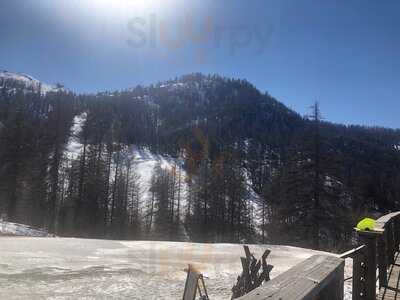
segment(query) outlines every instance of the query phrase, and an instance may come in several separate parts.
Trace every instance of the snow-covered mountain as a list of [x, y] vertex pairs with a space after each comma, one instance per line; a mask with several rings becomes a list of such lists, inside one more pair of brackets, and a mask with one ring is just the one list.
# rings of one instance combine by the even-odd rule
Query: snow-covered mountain
[[6, 71], [0, 69], [0, 89], [4, 89], [11, 93], [17, 91], [15, 90], [21, 89], [25, 92], [39, 92], [42, 94], [46, 94], [50, 92], [57, 92], [63, 90], [63, 88], [59, 86], [54, 86], [47, 84], [43, 83], [40, 81], [30, 76], [25, 74]]

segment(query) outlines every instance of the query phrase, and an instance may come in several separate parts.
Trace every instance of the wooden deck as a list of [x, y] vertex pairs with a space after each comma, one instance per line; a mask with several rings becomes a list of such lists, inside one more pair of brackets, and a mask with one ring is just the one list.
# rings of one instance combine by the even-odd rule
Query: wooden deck
[[[400, 299], [400, 210], [383, 216], [378, 219], [373, 230], [356, 230], [358, 238], [358, 247], [339, 255], [335, 259], [317, 255], [312, 257], [245, 295], [237, 300], [317, 300], [343, 300], [344, 259], [352, 258], [353, 266], [352, 287], [352, 300], [383, 300]], [[377, 283], [381, 288], [377, 291]]]
[[388, 285], [389, 286], [380, 288], [379, 294], [377, 298], [377, 299], [382, 300], [390, 300], [395, 299], [400, 300], [400, 254], [398, 251], [396, 254], [395, 260], [395, 264], [391, 265], [388, 271]]

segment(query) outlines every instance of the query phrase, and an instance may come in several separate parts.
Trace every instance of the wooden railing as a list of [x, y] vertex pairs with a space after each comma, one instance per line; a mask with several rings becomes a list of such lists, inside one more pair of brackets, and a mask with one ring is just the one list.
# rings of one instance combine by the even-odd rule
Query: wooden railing
[[[323, 299], [336, 300], [343, 299], [344, 281], [344, 259], [353, 258], [353, 277], [345, 280], [352, 279], [352, 300], [358, 300], [362, 299], [369, 300], [375, 300], [377, 292], [377, 279], [379, 282], [379, 287], [386, 287], [388, 283], [388, 268], [395, 263], [395, 254], [399, 250], [400, 240], [400, 212], [388, 214], [379, 218], [373, 231], [357, 231], [360, 246], [338, 256], [320, 255], [313, 256], [244, 296], [237, 299], [244, 300], [278, 300]], [[377, 269], [379, 273], [377, 278]]]
[[297, 265], [286, 272], [269, 281], [259, 288], [258, 288], [238, 299], [243, 300], [264, 300], [269, 299], [273, 300], [312, 299], [325, 299], [336, 300], [343, 299], [344, 264], [344, 260], [335, 256], [321, 255], [315, 255]]
[[[340, 256], [342, 258], [353, 258], [352, 296], [352, 299], [361, 299], [376, 300], [377, 280], [379, 283], [379, 288], [388, 286], [388, 275], [387, 271], [390, 266], [395, 263], [395, 253], [399, 250], [400, 240], [400, 212], [395, 212], [383, 216], [377, 220], [376, 225], [373, 231], [357, 231], [359, 241], [362, 246], [345, 253]], [[376, 274], [378, 269], [378, 278]]]

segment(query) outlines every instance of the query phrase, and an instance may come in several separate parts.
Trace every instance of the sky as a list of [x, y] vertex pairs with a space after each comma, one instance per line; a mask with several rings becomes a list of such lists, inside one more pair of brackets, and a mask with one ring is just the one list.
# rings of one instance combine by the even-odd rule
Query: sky
[[302, 115], [309, 113], [309, 107], [318, 100], [325, 120], [339, 123], [400, 128], [400, 37], [400, 1], [394, 0], [318, 0], [146, 0], [0, 0], [0, 69], [28, 74], [46, 83], [60, 83], [78, 93], [123, 89], [139, 85], [148, 85], [190, 73], [218, 74], [229, 77], [245, 79], [252, 83], [262, 92], [267, 92]]

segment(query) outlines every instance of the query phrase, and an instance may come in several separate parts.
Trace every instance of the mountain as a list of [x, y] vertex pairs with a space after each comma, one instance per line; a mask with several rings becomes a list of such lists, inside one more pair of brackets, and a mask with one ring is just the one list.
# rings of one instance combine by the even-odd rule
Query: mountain
[[20, 73], [16, 73], [2, 70], [0, 70], [0, 90], [5, 90], [9, 92], [15, 92], [19, 90], [25, 93], [30, 92], [40, 92], [41, 94], [45, 94], [51, 92], [57, 92], [63, 89], [61, 86], [53, 86], [43, 83], [36, 79], [28, 75]]
[[264, 241], [325, 249], [343, 249], [352, 243], [352, 228], [359, 218], [398, 209], [400, 196], [400, 131], [392, 129], [348, 126], [322, 121], [319, 107], [316, 103], [310, 117], [303, 117], [267, 93], [261, 92], [248, 81], [213, 75], [191, 74], [156, 84], [86, 95], [76, 95], [72, 93], [43, 93], [36, 81], [25, 75], [11, 76], [2, 75], [20, 84], [12, 88], [25, 90], [30, 86], [35, 93], [0, 93], [0, 140], [0, 211], [12, 221], [46, 228], [57, 235], [123, 239], [146, 238], [216, 242], [257, 242]]

